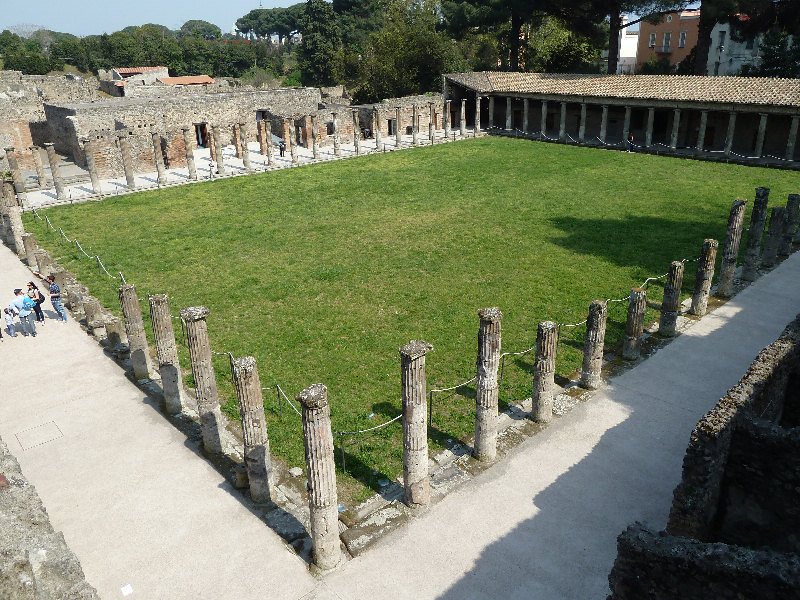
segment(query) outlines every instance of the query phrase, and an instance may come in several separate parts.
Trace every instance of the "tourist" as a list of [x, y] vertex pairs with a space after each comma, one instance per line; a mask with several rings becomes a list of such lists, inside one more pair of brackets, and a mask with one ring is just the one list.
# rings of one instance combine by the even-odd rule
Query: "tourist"
[[49, 275], [46, 277], [42, 276], [40, 272], [34, 271], [34, 274], [45, 280], [49, 287], [49, 293], [44, 293], [50, 297], [53, 307], [59, 317], [63, 322], [67, 322], [67, 315], [62, 303], [60, 288], [56, 283], [53, 275]]
[[284, 158], [286, 148], [286, 144], [284, 140], [282, 138], [279, 143], [279, 148], [280, 156]]
[[4, 308], [4, 320], [10, 337], [16, 337], [14, 318], [13, 314], [8, 308]]
[[628, 137], [627, 144], [627, 151], [629, 152], [633, 152], [634, 142], [634, 137], [632, 133], [630, 133]]
[[28, 289], [26, 294], [35, 302], [33, 310], [36, 316], [36, 321], [44, 325], [45, 318], [42, 310], [41, 305], [46, 299], [45, 295], [38, 288], [33, 281], [29, 281], [27, 285]]
[[35, 338], [36, 332], [34, 321], [32, 317], [32, 310], [35, 303], [26, 295], [23, 294], [22, 289], [18, 288], [13, 291], [15, 296], [8, 308], [14, 312], [20, 318], [20, 325], [23, 336], [27, 336], [29, 332]]

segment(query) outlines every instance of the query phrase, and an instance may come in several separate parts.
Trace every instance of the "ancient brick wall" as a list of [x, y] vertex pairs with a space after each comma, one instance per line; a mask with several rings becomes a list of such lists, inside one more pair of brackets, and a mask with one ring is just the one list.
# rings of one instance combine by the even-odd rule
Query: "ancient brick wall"
[[373, 120], [374, 108], [378, 108], [379, 114], [379, 123], [381, 134], [384, 138], [395, 134], [389, 130], [389, 122], [396, 119], [396, 107], [400, 106], [400, 124], [403, 135], [410, 134], [410, 127], [413, 121], [413, 106], [417, 105], [418, 125], [418, 132], [427, 135], [430, 118], [430, 103], [434, 103], [435, 115], [435, 129], [443, 129], [444, 97], [440, 94], [424, 95], [387, 99], [375, 104], [357, 106], [362, 128], [374, 129]]

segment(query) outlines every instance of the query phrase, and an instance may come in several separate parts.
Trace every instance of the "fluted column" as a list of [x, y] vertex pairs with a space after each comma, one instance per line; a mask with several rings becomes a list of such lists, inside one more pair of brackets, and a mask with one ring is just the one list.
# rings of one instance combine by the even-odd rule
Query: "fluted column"
[[800, 120], [799, 116], [796, 115], [792, 117], [789, 133], [787, 138], [787, 142], [785, 154], [785, 161], [794, 161], [794, 156], [795, 146], [798, 130], [798, 123]]
[[415, 147], [419, 145], [418, 132], [418, 112], [417, 105], [413, 103], [412, 108], [412, 143]]
[[726, 240], [722, 258], [718, 281], [718, 286], [716, 295], [722, 298], [730, 298], [733, 294], [733, 285], [741, 238], [745, 207], [747, 201], [743, 199], [736, 199], [733, 204], [730, 211], [726, 235]]
[[129, 190], [135, 190], [136, 187], [133, 170], [130, 144], [127, 133], [118, 134], [118, 142], [122, 159], [124, 174], [126, 179], [126, 183]]
[[462, 99], [460, 108], [459, 131], [461, 137], [464, 138], [466, 135], [466, 99]]
[[194, 157], [194, 143], [192, 139], [192, 128], [188, 127], [182, 127], [183, 138], [184, 142], [186, 159], [189, 177], [189, 179], [193, 181], [197, 180], [197, 175]]
[[701, 111], [701, 116], [698, 133], [698, 137], [696, 149], [697, 153], [699, 154], [703, 152], [704, 148], [706, 131], [707, 127], [708, 111], [706, 110]]
[[444, 135], [445, 139], [450, 137], [451, 128], [451, 124], [452, 114], [451, 116], [452, 105], [451, 100], [446, 100], [445, 103], [443, 115], [443, 119]]
[[241, 139], [239, 127], [238, 123], [234, 123], [231, 129], [232, 137], [232, 141], [234, 148], [234, 156], [237, 158], [241, 158], [242, 154]]
[[258, 120], [257, 125], [258, 138], [260, 149], [260, 153], [263, 157], [267, 155], [267, 144], [271, 141], [267, 139], [265, 123], [265, 120]]
[[603, 357], [603, 350], [607, 316], [607, 302], [598, 300], [591, 303], [587, 320], [583, 359], [580, 382], [581, 387], [592, 389], [598, 388], [601, 382], [601, 372]]
[[633, 288], [630, 293], [629, 303], [622, 354], [624, 359], [629, 360], [636, 360], [640, 357], [646, 307], [646, 290], [639, 288]]
[[157, 294], [149, 297], [150, 311], [157, 357], [167, 413], [176, 415], [182, 411], [186, 403], [185, 394], [183, 390], [181, 369], [179, 363], [173, 324], [167, 294]]
[[754, 281], [757, 276], [757, 269], [761, 254], [761, 243], [767, 218], [767, 209], [769, 194], [769, 188], [758, 187], [755, 191], [755, 199], [751, 216], [746, 245], [742, 275], [742, 281]]
[[755, 149], [754, 153], [756, 158], [761, 158], [763, 153], [763, 148], [767, 125], [768, 117], [768, 113], [760, 113], [760, 117], [756, 140]]
[[670, 144], [670, 150], [674, 152], [677, 148], [681, 116], [681, 109], [675, 108], [673, 111], [673, 125]]
[[66, 200], [66, 195], [58, 163], [58, 157], [55, 152], [53, 143], [46, 143], [44, 144], [47, 154], [52, 177], [58, 200], [62, 201]]
[[554, 379], [555, 367], [558, 339], [558, 328], [555, 322], [549, 321], [544, 321], [539, 323], [537, 330], [535, 363], [534, 364], [534, 373], [531, 417], [534, 421], [545, 423], [552, 421], [553, 400], [555, 384]]
[[341, 149], [339, 135], [339, 130], [338, 115], [337, 111], [332, 113], [333, 125], [334, 147], [334, 155], [337, 157], [341, 156]]
[[726, 135], [726, 140], [725, 144], [724, 153], [725, 157], [729, 157], [732, 150], [733, 143], [735, 132], [735, 128], [737, 113], [732, 110], [729, 115], [728, 125]]
[[602, 143], [606, 142], [607, 133], [608, 113], [609, 109], [608, 105], [603, 105], [602, 108], [601, 126], [600, 131], [600, 135], [599, 137]]
[[530, 98], [523, 98], [523, 119], [522, 128], [523, 134], [527, 134], [529, 127]]
[[707, 304], [715, 267], [715, 263], [718, 245], [718, 241], [711, 239], [706, 239], [703, 244], [697, 270], [695, 285], [690, 312], [695, 315], [702, 316], [707, 313]]
[[645, 146], [649, 149], [652, 145], [652, 137], [653, 131], [655, 107], [649, 107], [648, 109], [647, 126], [645, 138]]
[[373, 127], [374, 135], [376, 152], [380, 152], [382, 148], [382, 139], [381, 128], [380, 111], [376, 106], [373, 111], [373, 115], [374, 129]]
[[491, 128], [495, 127], [495, 96], [489, 96], [488, 101], [488, 127]]
[[320, 147], [318, 119], [316, 115], [311, 116], [312, 140], [312, 155], [314, 160], [319, 159], [319, 153]]
[[431, 102], [429, 105], [429, 124], [428, 128], [429, 138], [429, 143], [433, 146], [435, 139], [435, 105]]
[[488, 308], [477, 311], [480, 319], [478, 340], [475, 439], [473, 454], [480, 461], [492, 461], [496, 456], [498, 413], [498, 373], [501, 349], [501, 326], [502, 312], [497, 308]]
[[206, 318], [210, 313], [209, 309], [203, 306], [182, 308], [180, 315], [185, 324], [192, 371], [195, 385], [198, 412], [201, 422], [203, 444], [206, 452], [219, 454], [223, 452], [222, 433], [225, 427], [225, 423], [220, 409], [219, 398], [208, 334]]
[[476, 136], [480, 130], [481, 126], [481, 115], [480, 111], [481, 107], [481, 96], [476, 93], [475, 106], [476, 109], [474, 123], [474, 132]]
[[119, 289], [119, 297], [129, 345], [133, 370], [136, 379], [142, 379], [151, 377], [153, 370], [139, 302], [134, 284], [123, 284]]
[[154, 155], [154, 160], [158, 176], [158, 185], [166, 185], [167, 182], [163, 156], [161, 145], [161, 136], [157, 131], [151, 132]]
[[36, 146], [31, 146], [30, 149], [33, 157], [38, 180], [40, 189], [44, 189], [46, 185], [46, 177], [42, 160], [40, 147]]
[[548, 107], [548, 101], [543, 99], [541, 109], [540, 130], [541, 136], [545, 136], [546, 134], [547, 121]]
[[247, 124], [244, 122], [240, 122], [238, 128], [241, 144], [241, 157], [243, 161], [243, 165], [247, 173], [253, 172], [250, 160], [250, 155], [248, 145], [248, 137]]
[[773, 267], [777, 259], [778, 250], [781, 243], [786, 226], [786, 207], [782, 206], [778, 206], [772, 208], [768, 232], [761, 261], [761, 265], [765, 267]]
[[586, 124], [587, 118], [587, 103], [583, 102], [585, 103], [581, 103], [580, 123], [579, 128], [579, 143], [584, 143], [585, 141]]
[[414, 340], [400, 349], [402, 380], [401, 387], [402, 401], [404, 502], [411, 507], [426, 506], [430, 500], [430, 487], [428, 465], [425, 356], [433, 347], [424, 341]]
[[560, 110], [559, 133], [559, 141], [566, 142], [566, 116], [567, 102], [560, 102]]
[[506, 109], [505, 130], [509, 132], [512, 128], [512, 99], [510, 96], [506, 98]]
[[247, 469], [251, 499], [257, 503], [265, 503], [271, 501], [271, 490], [274, 485], [266, 420], [264, 410], [262, 391], [255, 358], [249, 356], [236, 359], [233, 364], [232, 376], [236, 391], [241, 418], [244, 446], [244, 460]]
[[296, 399], [302, 406], [302, 415], [308, 485], [308, 493], [312, 546], [312, 560], [319, 569], [327, 570], [337, 566], [341, 559], [341, 554], [338, 523], [338, 506], [334, 457], [334, 447], [331, 426], [330, 409], [327, 397], [327, 388], [320, 382], [307, 388], [297, 395]]
[[[622, 141], [623, 145], [627, 145], [629, 140], [631, 115], [632, 110], [630, 106], [625, 106], [625, 111], [623, 125], [623, 132]], [[628, 149], [633, 150], [632, 147]]]
[[226, 175], [226, 169], [224, 163], [224, 149], [221, 143], [220, 127], [216, 125], [212, 125], [212, 132], [216, 156], [217, 169], [220, 175], [222, 176]]
[[296, 131], [295, 126], [294, 119], [288, 119], [288, 127], [289, 135], [288, 135], [290, 144], [289, 147], [291, 159], [291, 164], [298, 165], [298, 155], [297, 144]]
[[353, 129], [353, 136], [354, 150], [356, 155], [361, 155], [360, 130], [360, 122], [359, 113], [357, 109], [352, 111]]
[[102, 191], [96, 167], [94, 152], [94, 144], [92, 140], [86, 139], [83, 142], [83, 147], [87, 168], [89, 173], [94, 196], [102, 196]]
[[11, 173], [14, 189], [17, 194], [23, 194], [25, 191], [24, 184], [15, 149], [13, 146], [9, 146], [4, 149]]
[[272, 138], [272, 134], [271, 121], [267, 120], [266, 121], [262, 121], [263, 125], [263, 132], [266, 139], [266, 146], [267, 162], [268, 166], [273, 166], [273, 158], [274, 148]]

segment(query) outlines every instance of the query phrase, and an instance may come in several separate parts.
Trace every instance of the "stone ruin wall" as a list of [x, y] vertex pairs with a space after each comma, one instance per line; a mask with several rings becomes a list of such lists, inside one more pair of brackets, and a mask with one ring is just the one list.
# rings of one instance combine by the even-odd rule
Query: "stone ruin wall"
[[761, 352], [740, 381], [698, 423], [692, 433], [683, 465], [682, 480], [676, 488], [666, 532], [654, 533], [638, 523], [629, 528], [618, 539], [618, 557], [609, 578], [613, 600], [630, 600], [642, 598], [791, 598], [800, 587], [800, 409], [800, 315], [784, 331], [780, 338]]
[[357, 106], [362, 127], [373, 129], [373, 112], [376, 107], [379, 111], [379, 121], [381, 136], [385, 138], [390, 136], [389, 131], [389, 121], [396, 118], [396, 107], [400, 107], [400, 113], [402, 124], [402, 134], [406, 135], [411, 133], [410, 128], [413, 118], [413, 106], [416, 105], [418, 109], [418, 132], [427, 135], [430, 119], [430, 103], [434, 104], [436, 129], [443, 129], [444, 96], [440, 93], [387, 99], [377, 103]]

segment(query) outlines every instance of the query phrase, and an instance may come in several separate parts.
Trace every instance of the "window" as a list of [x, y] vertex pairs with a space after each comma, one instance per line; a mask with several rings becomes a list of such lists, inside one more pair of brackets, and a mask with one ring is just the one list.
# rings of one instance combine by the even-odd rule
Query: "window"
[[670, 51], [671, 41], [671, 32], [666, 32], [664, 33], [663, 44], [663, 50], [664, 52], [668, 52]]
[[656, 43], [656, 33], [650, 33], [649, 36], [649, 46], [650, 48], [654, 48]]
[[672, 21], [672, 15], [668, 15], [666, 19], [666, 22], [669, 23]]
[[681, 31], [679, 37], [679, 41], [678, 46], [679, 48], [683, 48], [685, 47], [687, 31]]
[[726, 31], [720, 31], [719, 34], [719, 43], [718, 45], [719, 49], [723, 49], [726, 39]]

